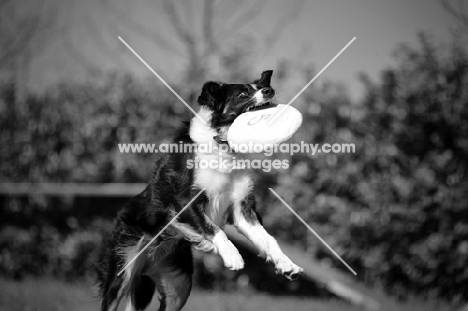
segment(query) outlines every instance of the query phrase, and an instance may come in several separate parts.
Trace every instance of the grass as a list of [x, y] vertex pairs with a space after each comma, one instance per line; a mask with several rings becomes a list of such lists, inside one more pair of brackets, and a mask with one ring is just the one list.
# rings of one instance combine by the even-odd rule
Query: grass
[[[20, 282], [2, 279], [0, 277], [0, 311], [84, 311], [99, 310], [99, 300], [96, 296], [96, 287], [85, 283], [68, 283], [60, 281], [47, 279], [30, 279]], [[353, 306], [341, 300], [319, 300], [307, 298], [287, 297], [276, 297], [259, 294], [239, 293], [233, 293], [203, 292], [194, 290], [183, 310], [200, 311], [204, 310], [223, 311], [246, 310], [265, 310], [272, 311], [295, 310], [299, 311], [306, 310], [335, 311], [344, 310], [355, 311], [363, 309], [358, 306]], [[423, 302], [415, 300], [391, 309], [383, 307], [382, 310], [422, 311], [434, 311], [451, 310], [446, 307], [434, 302]], [[157, 310], [157, 298], [152, 306], [149, 310]]]

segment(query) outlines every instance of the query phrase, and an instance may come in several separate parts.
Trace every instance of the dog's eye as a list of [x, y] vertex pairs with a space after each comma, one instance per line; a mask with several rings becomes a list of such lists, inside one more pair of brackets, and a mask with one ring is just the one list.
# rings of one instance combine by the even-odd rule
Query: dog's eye
[[249, 95], [247, 93], [243, 92], [242, 92], [238, 94], [238, 97], [241, 98], [245, 98]]

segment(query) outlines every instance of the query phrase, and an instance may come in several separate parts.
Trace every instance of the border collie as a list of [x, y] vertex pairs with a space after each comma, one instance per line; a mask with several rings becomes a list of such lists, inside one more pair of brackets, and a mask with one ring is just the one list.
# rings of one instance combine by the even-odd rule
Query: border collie
[[[201, 160], [220, 159], [219, 153], [200, 153], [194, 152], [168, 154], [156, 161], [149, 184], [144, 191], [131, 199], [118, 214], [114, 230], [105, 242], [102, 257], [97, 265], [103, 311], [116, 311], [122, 298], [127, 300], [126, 310], [146, 310], [156, 290], [159, 294], [160, 310], [180, 310], [186, 302], [191, 290], [193, 266], [192, 248], [217, 254], [221, 257], [226, 267], [232, 270], [238, 270], [244, 268], [244, 262], [238, 251], [222, 230], [224, 225], [230, 224], [249, 239], [267, 261], [275, 263], [276, 271], [290, 280], [296, 279], [304, 270], [297, 266], [282, 252], [274, 238], [267, 233], [255, 208], [255, 199], [252, 182], [248, 175], [242, 170], [205, 168], [187, 168], [187, 161], [197, 158]], [[216, 145], [226, 143], [226, 133], [235, 118], [247, 111], [274, 104], [275, 90], [269, 85], [273, 70], [262, 72], [261, 78], [249, 84], [228, 84], [216, 82], [206, 82], [198, 99], [201, 108], [199, 114], [207, 124], [195, 117], [180, 129], [174, 140], [176, 144], [195, 144], [210, 143]], [[131, 261], [138, 252], [204, 187], [204, 192], [118, 277], [118, 272]], [[227, 151], [220, 156], [224, 159], [232, 159], [234, 153]]]

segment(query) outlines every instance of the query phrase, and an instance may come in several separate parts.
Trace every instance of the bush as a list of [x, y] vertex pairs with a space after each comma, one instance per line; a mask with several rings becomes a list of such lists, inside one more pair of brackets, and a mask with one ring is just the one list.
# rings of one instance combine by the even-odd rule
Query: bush
[[152, 154], [119, 154], [117, 143], [135, 142], [159, 143], [169, 138], [174, 129], [178, 127], [184, 113], [189, 117], [189, 111], [166, 92], [161, 92], [158, 88], [128, 76], [109, 76], [105, 80], [82, 85], [61, 85], [43, 95], [31, 95], [23, 101], [15, 102], [12, 94], [13, 86], [6, 86], [0, 97], [0, 111], [6, 111], [0, 115], [1, 142], [9, 148], [3, 148], [0, 157], [2, 168], [0, 172], [0, 180], [11, 182], [27, 181], [34, 182], [135, 182], [146, 181], [154, 158]]
[[[307, 156], [295, 157], [292, 177], [288, 171], [278, 176], [278, 191], [351, 265], [358, 270], [358, 276], [370, 283], [381, 283], [393, 294], [404, 297], [411, 293], [440, 296], [456, 301], [468, 299], [468, 274], [465, 266], [468, 261], [468, 195], [467, 173], [468, 168], [468, 59], [463, 49], [455, 44], [450, 48], [435, 47], [428, 36], [421, 35], [419, 48], [404, 46], [399, 49], [397, 55], [399, 66], [383, 72], [379, 83], [374, 83], [365, 77], [366, 95], [360, 106], [351, 103], [338, 88], [323, 89], [320, 96], [308, 92], [309, 111], [304, 114], [304, 126], [295, 139], [319, 143], [347, 142], [356, 144], [356, 154], [318, 156], [312, 159]], [[275, 213], [270, 211], [269, 225], [288, 239], [300, 239], [304, 246], [316, 249], [317, 257], [334, 259], [337, 267], [344, 268], [315, 238], [308, 239], [302, 226], [291, 216], [287, 222], [283, 217], [289, 212], [285, 211]], [[278, 202], [270, 196], [269, 206]]]

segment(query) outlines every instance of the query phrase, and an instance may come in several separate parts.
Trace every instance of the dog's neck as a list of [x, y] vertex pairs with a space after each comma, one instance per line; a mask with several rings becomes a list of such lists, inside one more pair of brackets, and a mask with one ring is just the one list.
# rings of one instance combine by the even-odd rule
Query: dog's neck
[[[190, 132], [190, 136], [195, 143], [200, 144], [202, 143], [206, 144], [210, 142], [218, 144], [222, 141], [227, 141], [227, 132], [230, 127], [223, 127], [217, 131], [210, 126], [211, 122], [212, 113], [208, 108], [203, 107], [199, 110], [198, 114], [205, 123], [202, 122], [197, 116], [193, 117], [191, 121]], [[214, 137], [218, 137], [218, 139], [214, 139]]]
[[[207, 144], [213, 141], [214, 136], [218, 135], [217, 131], [210, 126], [211, 118], [211, 111], [204, 107], [199, 110], [198, 115], [199, 117], [196, 116], [192, 118], [190, 128], [190, 136], [196, 144]], [[203, 119], [203, 121], [199, 119]]]

